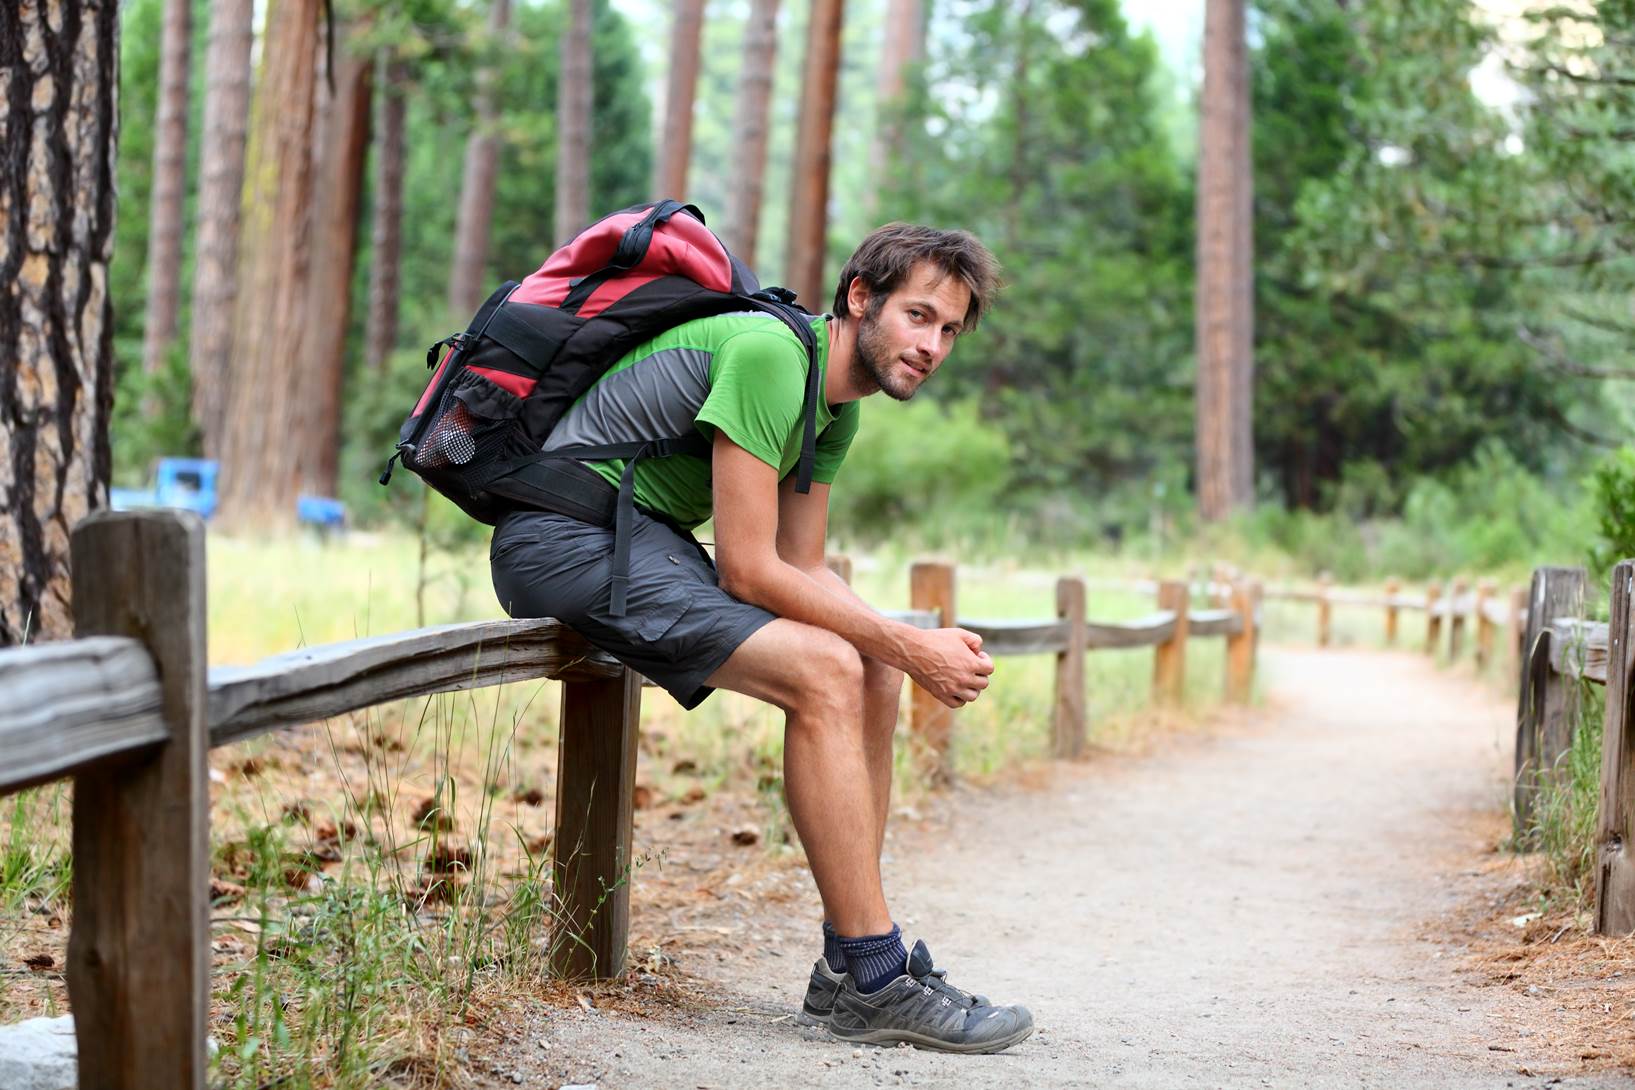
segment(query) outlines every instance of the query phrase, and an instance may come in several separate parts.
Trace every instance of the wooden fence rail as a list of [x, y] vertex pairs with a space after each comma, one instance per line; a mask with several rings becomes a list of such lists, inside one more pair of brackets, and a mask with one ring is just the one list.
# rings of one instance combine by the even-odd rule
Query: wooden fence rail
[[[642, 679], [553, 619], [449, 625], [298, 650], [246, 667], [205, 667], [204, 528], [192, 515], [166, 511], [92, 514], [72, 532], [74, 640], [0, 652], [0, 796], [53, 779], [74, 778], [73, 913], [67, 972], [78, 1043], [80, 1085], [115, 1090], [204, 1090], [209, 955], [207, 750], [276, 730], [407, 698], [526, 680], [563, 681], [553, 875], [560, 940], [552, 944], [552, 972], [575, 978], [613, 976], [624, 968], [628, 927], [632, 815]], [[1176, 699], [1182, 685], [1186, 639], [1213, 635], [1228, 640], [1227, 697], [1242, 702], [1251, 690], [1260, 595], [1252, 583], [1223, 589], [1231, 608], [1188, 609], [1185, 585], [1165, 585], [1171, 607], [1126, 623], [1087, 619], [1083, 580], [1059, 580], [1056, 617], [1033, 621], [965, 620], [954, 611], [955, 571], [951, 565], [916, 564], [911, 580], [915, 608], [892, 615], [922, 628], [955, 622], [981, 635], [988, 653], [1056, 655], [1051, 748], [1061, 757], [1082, 755], [1086, 736], [1084, 653], [1097, 649], [1155, 647], [1155, 699]], [[944, 776], [954, 716], [919, 693], [912, 701], [912, 730], [934, 753], [933, 775]], [[831, 567], [849, 577], [850, 561], [832, 557]]]

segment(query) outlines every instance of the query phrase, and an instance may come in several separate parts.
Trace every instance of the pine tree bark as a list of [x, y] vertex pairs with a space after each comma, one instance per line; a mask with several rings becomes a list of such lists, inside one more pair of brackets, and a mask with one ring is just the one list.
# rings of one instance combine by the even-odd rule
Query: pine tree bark
[[115, 213], [113, 172], [117, 132], [118, 22], [115, 0], [73, 0], [55, 5], [18, 4], [0, 27], [0, 286], [0, 452], [0, 646], [71, 636], [68, 532], [82, 516], [106, 504], [111, 458], [108, 434], [113, 388], [110, 302], [106, 291]]
[[147, 275], [147, 312], [144, 332], [143, 369], [148, 376], [158, 372], [177, 333], [186, 164], [191, 32], [191, 0], [165, 0], [163, 10], [159, 91], [155, 135]]
[[906, 87], [906, 71], [923, 58], [924, 44], [923, 13], [920, 0], [889, 0], [885, 20], [883, 46], [877, 84], [877, 108], [879, 115], [871, 157], [874, 177], [883, 177], [893, 150], [901, 141], [903, 135], [899, 116]]
[[203, 113], [189, 353], [193, 387], [193, 411], [207, 456], [215, 458], [221, 454], [231, 368], [233, 320], [237, 294], [240, 209], [243, 194], [245, 146], [249, 106], [253, 0], [213, 0], [207, 54], [207, 87]]
[[1252, 304], [1251, 199], [1248, 89], [1243, 0], [1207, 0], [1204, 50], [1205, 77], [1201, 103], [1199, 178], [1197, 202], [1197, 284], [1195, 308], [1197, 375], [1195, 388], [1197, 487], [1200, 515], [1206, 520], [1217, 521], [1253, 503], [1252, 408]]
[[303, 372], [297, 359], [307, 293], [309, 262], [308, 217], [313, 195], [312, 155], [321, 0], [270, 0], [246, 157], [239, 290], [235, 311], [229, 404], [221, 447], [222, 517], [231, 523], [289, 523], [300, 488], [301, 448], [312, 441], [310, 394], [299, 387]]
[[[494, 100], [495, 71], [487, 64], [476, 75], [475, 124], [467, 142], [459, 207], [457, 217], [453, 266], [448, 297], [452, 320], [466, 322], [485, 296], [485, 273], [499, 150], [498, 115]], [[489, 21], [490, 47], [495, 50], [510, 22], [510, 0], [492, 0]]]
[[372, 271], [365, 336], [365, 364], [374, 374], [384, 374], [396, 342], [399, 310], [402, 211], [406, 145], [405, 140], [407, 63], [398, 57], [387, 57], [381, 65], [380, 128], [376, 146], [376, 166], [371, 234]]
[[589, 196], [590, 144], [593, 103], [593, 57], [592, 14], [590, 0], [570, 0], [568, 7], [569, 25], [562, 39], [558, 94], [559, 128], [555, 178], [554, 232], [556, 245], [561, 245], [586, 226], [590, 218]]
[[327, 79], [318, 78], [319, 141], [315, 165], [315, 192], [310, 233], [314, 252], [323, 256], [312, 263], [296, 361], [306, 373], [299, 386], [308, 400], [303, 414], [308, 440], [302, 444], [299, 483], [303, 490], [326, 496], [336, 495], [346, 340], [351, 316], [351, 285], [356, 262], [358, 227], [365, 163], [369, 144], [374, 63], [371, 58], [357, 57], [344, 48], [344, 35], [335, 48], [334, 96], [329, 95]]
[[661, 149], [654, 184], [654, 198], [685, 198], [691, 147], [693, 118], [699, 67], [704, 0], [676, 0]]
[[805, 305], [821, 311], [828, 303], [823, 291], [832, 132], [840, 58], [844, 1], [840, 0], [812, 0], [791, 193], [786, 282]]
[[755, 266], [767, 155], [772, 84], [777, 52], [776, 25], [780, 0], [754, 0], [746, 26], [734, 128], [735, 159], [733, 177], [738, 180], [729, 197], [727, 241], [730, 249], [750, 268]]

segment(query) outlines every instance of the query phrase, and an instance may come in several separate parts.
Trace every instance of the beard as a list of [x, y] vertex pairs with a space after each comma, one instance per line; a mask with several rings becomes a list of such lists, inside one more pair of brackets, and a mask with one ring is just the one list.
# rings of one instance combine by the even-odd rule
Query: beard
[[866, 313], [860, 323], [852, 361], [854, 383], [860, 388], [869, 392], [881, 391], [894, 400], [905, 401], [913, 397], [921, 384], [913, 377], [904, 377], [895, 371], [895, 366], [899, 361], [893, 354], [877, 318]]

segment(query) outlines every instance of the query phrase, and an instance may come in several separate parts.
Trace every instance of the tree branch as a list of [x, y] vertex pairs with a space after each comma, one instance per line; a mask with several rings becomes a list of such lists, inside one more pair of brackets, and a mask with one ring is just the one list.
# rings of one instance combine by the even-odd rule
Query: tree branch
[[1606, 368], [1584, 364], [1572, 358], [1523, 326], [1517, 326], [1516, 336], [1525, 345], [1544, 358], [1552, 370], [1573, 376], [1604, 380], [1635, 381], [1635, 368]]

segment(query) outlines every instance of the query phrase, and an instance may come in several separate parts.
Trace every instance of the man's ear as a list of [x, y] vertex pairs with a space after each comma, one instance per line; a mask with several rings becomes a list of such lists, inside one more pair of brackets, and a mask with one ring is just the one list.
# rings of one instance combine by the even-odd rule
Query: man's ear
[[848, 312], [848, 317], [859, 318], [866, 313], [871, 294], [861, 276], [854, 276], [850, 282], [847, 292]]

